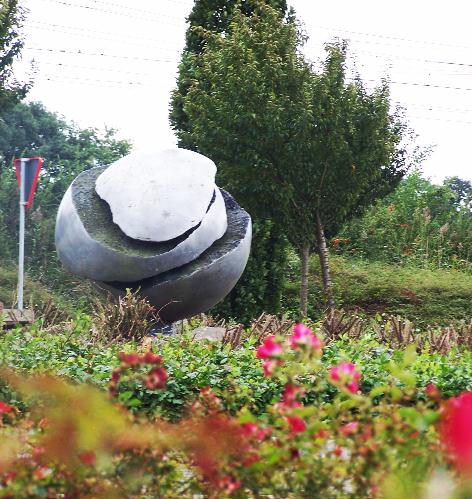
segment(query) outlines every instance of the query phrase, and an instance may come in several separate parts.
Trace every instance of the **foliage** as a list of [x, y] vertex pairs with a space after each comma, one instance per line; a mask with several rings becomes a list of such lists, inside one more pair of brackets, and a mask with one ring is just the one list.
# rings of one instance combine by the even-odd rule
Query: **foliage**
[[[238, 321], [246, 323], [250, 322], [251, 318], [259, 315], [264, 311], [278, 314], [280, 310], [283, 282], [283, 270], [285, 263], [286, 238], [281, 227], [277, 227], [273, 222], [257, 215], [251, 211], [253, 222], [253, 236], [251, 254], [244, 274], [224, 302], [215, 307], [213, 313], [234, 318]], [[170, 110], [170, 124], [178, 136], [179, 147], [194, 150], [198, 149], [192, 134], [192, 125], [184, 108], [184, 99], [196, 77], [195, 66], [199, 61], [192, 56], [201, 54], [206, 44], [206, 39], [201, 30], [229, 34], [231, 19], [237, 11], [248, 17], [255, 11], [253, 1], [239, 2], [232, 0], [196, 0], [188, 19], [189, 25], [186, 35], [186, 44], [182, 54], [176, 88], [172, 94]], [[267, 0], [268, 4], [285, 14], [287, 7], [285, 0]], [[218, 176], [218, 183], [227, 188], [226, 180]], [[240, 200], [239, 193], [235, 192], [236, 198]]]
[[30, 87], [30, 83], [25, 83], [17, 81], [13, 75], [12, 66], [15, 60], [19, 57], [23, 44], [23, 39], [20, 32], [24, 16], [24, 11], [18, 0], [0, 0], [0, 114], [23, 98]]
[[472, 214], [467, 183], [458, 179], [450, 179], [440, 186], [422, 178], [419, 172], [414, 172], [401, 182], [397, 189], [390, 195], [373, 206], [361, 217], [352, 221], [344, 227], [332, 242], [337, 252], [352, 255], [360, 258], [398, 264], [407, 264], [425, 268], [443, 268], [458, 269], [470, 272], [472, 268]]
[[[431, 270], [408, 266], [394, 265], [350, 257], [332, 256], [332, 267], [334, 292], [338, 306], [348, 310], [358, 310], [369, 315], [380, 313], [403, 316], [420, 327], [437, 324], [445, 326], [461, 321], [470, 321], [472, 314], [472, 280], [470, 275], [461, 271], [444, 269]], [[286, 285], [283, 298], [283, 311], [295, 320], [298, 314], [298, 297], [300, 261], [295, 253], [291, 253], [287, 270]], [[319, 263], [315, 256], [310, 263], [310, 275], [312, 283], [310, 287], [308, 316], [315, 320], [323, 315], [323, 294]]]
[[0, 122], [0, 162], [0, 234], [5, 236], [3, 246], [0, 242], [0, 256], [3, 260], [12, 262], [16, 260], [18, 212], [18, 190], [14, 172], [11, 166], [11, 158], [19, 156], [41, 156], [45, 158], [34, 203], [34, 208], [27, 214], [25, 253], [27, 270], [33, 275], [54, 288], [69, 293], [76, 285], [75, 279], [67, 275], [59, 268], [54, 245], [54, 232], [56, 212], [63, 195], [71, 182], [81, 171], [97, 166], [106, 165], [126, 154], [130, 148], [130, 144], [126, 141], [116, 139], [113, 130], [107, 129], [103, 134], [95, 129], [82, 129], [66, 122], [55, 114], [48, 111], [39, 103], [20, 103], [13, 110], [2, 114]]
[[[19, 329], [7, 333], [0, 337], [0, 363], [27, 372], [51, 373], [69, 378], [75, 382], [92, 383], [104, 389], [113, 369], [119, 365], [117, 358], [119, 352], [147, 351], [151, 348], [163, 355], [169, 378], [166, 392], [150, 391], [141, 383], [134, 381], [122, 386], [118, 396], [120, 401], [134, 411], [173, 420], [181, 418], [187, 405], [193, 402], [200, 389], [209, 385], [230, 413], [236, 414], [244, 405], [256, 414], [266, 411], [265, 407], [280, 395], [282, 387], [278, 382], [264, 377], [262, 368], [254, 362], [254, 349], [273, 329], [263, 329], [257, 334], [247, 334], [235, 350], [229, 343], [223, 346], [209, 342], [192, 340], [191, 334], [147, 339], [140, 345], [134, 342], [105, 344], [98, 341], [94, 332], [94, 317], [80, 312], [74, 320], [48, 328], [42, 328], [39, 323], [27, 332]], [[368, 323], [361, 337], [346, 335], [328, 343], [321, 360], [326, 368], [349, 357], [363, 368], [364, 375], [360, 386], [363, 391], [392, 380], [388, 363], [401, 357], [401, 352], [387, 342], [382, 343], [377, 330], [382, 324]], [[433, 353], [427, 341], [411, 368], [417, 377], [417, 386], [421, 390], [432, 380], [449, 397], [463, 390], [472, 389], [472, 352], [459, 345], [444, 353]], [[322, 400], [331, 400], [333, 390], [318, 393]], [[102, 336], [107, 337], [113, 332], [103, 332]], [[423, 331], [416, 331], [417, 336], [424, 336]], [[282, 331], [287, 327], [274, 329]]]
[[281, 313], [281, 303], [285, 277], [285, 269], [287, 253], [287, 240], [271, 220], [256, 220], [253, 225], [251, 252], [245, 271], [235, 287], [224, 300], [212, 309], [211, 313], [221, 317], [230, 318], [248, 325], [253, 317], [257, 317], [263, 312], [277, 314]]
[[[171, 127], [178, 133], [179, 146], [187, 149], [196, 150], [195, 141], [192, 137], [192, 125], [184, 108], [184, 100], [195, 77], [195, 67], [196, 61], [192, 56], [201, 54], [206, 44], [206, 40], [201, 30], [205, 30], [226, 35], [230, 31], [232, 18], [236, 11], [250, 17], [254, 11], [254, 3], [250, 1], [240, 2], [233, 0], [196, 0], [188, 19], [189, 26], [186, 33], [186, 43], [182, 55], [177, 82], [177, 86], [172, 95], [169, 115]], [[285, 14], [287, 7], [285, 0], [267, 0], [267, 3]]]
[[[316, 73], [300, 52], [304, 40], [291, 17], [285, 19], [275, 10], [260, 2], [251, 17], [235, 14], [228, 35], [206, 32], [207, 42], [202, 55], [195, 58], [195, 78], [184, 100], [184, 108], [191, 126], [191, 136], [200, 151], [218, 162], [222, 180], [256, 216], [265, 216], [290, 229], [286, 234], [290, 241], [307, 259], [310, 251], [316, 247], [321, 255], [326, 293], [331, 293], [327, 253], [324, 237], [324, 228], [333, 235], [343, 222], [376, 197], [391, 190], [408, 169], [411, 160], [400, 143], [406, 135], [406, 127], [399, 114], [391, 114], [388, 86], [385, 82], [372, 93], [368, 92], [358, 76], [350, 83], [346, 74], [346, 45], [337, 43], [327, 46], [327, 55], [321, 73]], [[306, 284], [302, 273], [302, 304], [305, 300]]]
[[[84, 495], [111, 497], [193, 497], [196, 492], [211, 497], [315, 497], [338, 498], [371, 497], [400, 498], [419, 497], [434, 488], [435, 470], [444, 469], [458, 497], [466, 497], [470, 491], [472, 440], [467, 424], [470, 417], [472, 391], [445, 401], [435, 384], [428, 385], [424, 400], [417, 399], [415, 376], [411, 369], [416, 357], [411, 349], [389, 361], [390, 380], [361, 393], [358, 388], [368, 370], [344, 357], [340, 362], [322, 363], [323, 345], [310, 329], [299, 324], [288, 338], [267, 337], [251, 356], [261, 359], [267, 380], [272, 380], [284, 389], [257, 417], [245, 406], [235, 415], [228, 414], [220, 400], [209, 387], [203, 388], [180, 421], [170, 424], [160, 419], [145, 420], [131, 415], [107, 400], [104, 394], [86, 385], [67, 384], [57, 378], [41, 376], [23, 377], [3, 370], [3, 379], [30, 401], [33, 411], [22, 416], [12, 402], [0, 402], [0, 489], [3, 495], [41, 496]], [[110, 394], [112, 398], [124, 394], [119, 385], [140, 384], [146, 386], [153, 394], [166, 393], [173, 375], [164, 368], [167, 363], [166, 355], [149, 352], [141, 354], [132, 352], [119, 354], [120, 365], [111, 373]], [[330, 391], [334, 394], [330, 401], [311, 405], [309, 393]]]

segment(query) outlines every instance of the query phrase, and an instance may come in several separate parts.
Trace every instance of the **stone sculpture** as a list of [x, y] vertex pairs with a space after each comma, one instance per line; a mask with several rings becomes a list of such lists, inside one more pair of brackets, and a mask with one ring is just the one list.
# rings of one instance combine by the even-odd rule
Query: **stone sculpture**
[[190, 150], [177, 150], [135, 152], [106, 167], [93, 168], [82, 173], [72, 183], [60, 204], [56, 224], [56, 246], [59, 258], [68, 271], [90, 279], [116, 296], [126, 293], [126, 289], [137, 290], [157, 309], [163, 322], [169, 323], [206, 311], [225, 297], [238, 281], [246, 265], [249, 254], [252, 234], [250, 217], [229, 194], [215, 186], [216, 165], [207, 158]]

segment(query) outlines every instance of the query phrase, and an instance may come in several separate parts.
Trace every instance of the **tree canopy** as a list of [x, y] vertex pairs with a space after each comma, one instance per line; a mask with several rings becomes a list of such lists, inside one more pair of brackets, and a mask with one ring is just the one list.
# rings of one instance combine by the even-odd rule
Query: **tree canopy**
[[[218, 33], [225, 36], [231, 28], [231, 21], [236, 13], [248, 16], [252, 16], [257, 4], [252, 0], [196, 0], [193, 8], [188, 18], [189, 26], [186, 33], [186, 44], [182, 54], [177, 82], [177, 86], [172, 95], [170, 110], [170, 125], [177, 133], [180, 147], [196, 150], [195, 144], [192, 138], [190, 123], [183, 107], [183, 99], [186, 95], [192, 82], [196, 78], [195, 67], [199, 61], [192, 56], [201, 55], [206, 43], [206, 32]], [[287, 11], [286, 0], [265, 0], [266, 3], [272, 6], [284, 15]]]
[[306, 261], [311, 251], [317, 249], [321, 259], [327, 293], [331, 290], [324, 230], [334, 231], [364, 205], [370, 203], [375, 196], [393, 189], [408, 168], [408, 160], [401, 145], [406, 126], [391, 112], [388, 86], [385, 82], [369, 93], [358, 76], [350, 80], [346, 73], [346, 44], [334, 43], [326, 47], [327, 53], [322, 70], [317, 73], [300, 52], [305, 38], [291, 18], [287, 19], [276, 10], [259, 2], [252, 16], [234, 13], [228, 35], [206, 32], [206, 46], [195, 67], [195, 77], [187, 94], [183, 98], [183, 108], [188, 117], [194, 141], [199, 150], [217, 162], [224, 181], [254, 214], [270, 218], [287, 227], [287, 236]]
[[24, 11], [19, 5], [19, 0], [0, 0], [0, 113], [21, 100], [25, 95], [30, 85], [16, 80], [13, 75], [12, 66], [13, 62], [19, 57], [23, 44], [23, 40], [21, 36], [21, 26], [24, 16]]
[[128, 141], [116, 139], [114, 130], [109, 129], [102, 132], [92, 128], [82, 129], [66, 121], [54, 113], [47, 111], [41, 103], [19, 103], [13, 108], [1, 114], [0, 127], [0, 239], [4, 240], [0, 247], [0, 257], [7, 260], [16, 260], [16, 250], [18, 215], [18, 189], [12, 165], [12, 157], [27, 156], [43, 156], [44, 161], [32, 211], [28, 214], [31, 219], [27, 225], [26, 254], [26, 263], [30, 269], [34, 266], [35, 273], [41, 277], [48, 276], [49, 284], [63, 279], [55, 257], [54, 238], [54, 231], [56, 212], [63, 195], [73, 179], [82, 171], [97, 166], [109, 164], [128, 153], [131, 147]]

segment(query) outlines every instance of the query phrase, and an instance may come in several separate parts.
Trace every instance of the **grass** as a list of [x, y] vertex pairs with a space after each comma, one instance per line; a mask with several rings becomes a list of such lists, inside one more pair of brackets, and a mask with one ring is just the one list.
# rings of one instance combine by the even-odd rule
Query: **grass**
[[[359, 308], [368, 314], [385, 313], [403, 316], [422, 326], [427, 325], [444, 325], [463, 320], [468, 321], [472, 320], [472, 276], [453, 270], [431, 270], [352, 259], [336, 256], [331, 258], [331, 267], [337, 306], [347, 309]], [[318, 257], [313, 257], [310, 264], [310, 300], [309, 316], [314, 317], [320, 316], [323, 300]], [[293, 278], [296, 273], [292, 273], [292, 278], [287, 284], [285, 300], [285, 310], [295, 310], [298, 297], [298, 280]]]
[[[5, 308], [12, 308], [16, 305], [18, 276], [16, 268], [8, 267], [0, 267], [0, 301], [4, 304]], [[41, 284], [25, 276], [24, 298], [24, 302], [27, 307], [31, 303], [35, 304], [48, 302], [52, 297], [50, 290]]]
[[[472, 318], [472, 276], [455, 270], [430, 270], [404, 266], [398, 266], [338, 256], [333, 256], [330, 260], [337, 306], [350, 310], [358, 308], [368, 314], [386, 313], [406, 317], [421, 327], [427, 325], [446, 325], [463, 320], [469, 322]], [[25, 303], [38, 305], [53, 301], [58, 307], [71, 311], [78, 306], [88, 308], [87, 304], [78, 302], [85, 297], [94, 295], [87, 281], [71, 280], [67, 296], [52, 291], [42, 284], [26, 276], [25, 285]], [[291, 255], [287, 272], [287, 281], [284, 296], [283, 310], [293, 318], [297, 318], [299, 286], [299, 260], [295, 255]], [[318, 257], [314, 256], [310, 264], [309, 317], [316, 320], [323, 312], [323, 298]], [[7, 309], [15, 303], [17, 280], [16, 268], [0, 267], [0, 299]]]

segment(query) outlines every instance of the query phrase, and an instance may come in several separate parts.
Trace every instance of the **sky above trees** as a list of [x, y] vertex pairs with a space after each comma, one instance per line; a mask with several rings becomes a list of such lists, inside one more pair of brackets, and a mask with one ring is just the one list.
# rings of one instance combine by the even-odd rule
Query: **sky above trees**
[[[23, 4], [29, 11], [25, 26], [26, 42], [22, 62], [16, 65], [17, 74], [21, 75], [30, 68], [30, 61], [34, 59], [36, 78], [28, 99], [42, 101], [47, 107], [84, 126], [108, 126], [118, 128], [120, 136], [130, 138], [136, 146], [174, 146], [175, 140], [168, 123], [168, 109], [170, 93], [174, 86], [186, 28], [185, 19], [194, 4], [191, 0], [143, 0], [129, 4], [123, 0], [24, 0]], [[349, 68], [356, 67], [363, 79], [375, 87], [382, 77], [390, 77], [393, 100], [405, 106], [412, 126], [418, 132], [420, 145], [437, 145], [431, 156], [424, 164], [423, 172], [437, 180], [454, 175], [472, 180], [472, 167], [468, 149], [472, 125], [472, 39], [468, 25], [468, 1], [458, 0], [449, 1], [447, 10], [438, 2], [400, 0], [382, 5], [370, 0], [362, 2], [337, 1], [320, 3], [309, 0], [290, 0], [310, 39], [305, 48], [306, 55], [315, 62], [323, 56], [323, 44], [337, 37], [350, 39]]]

